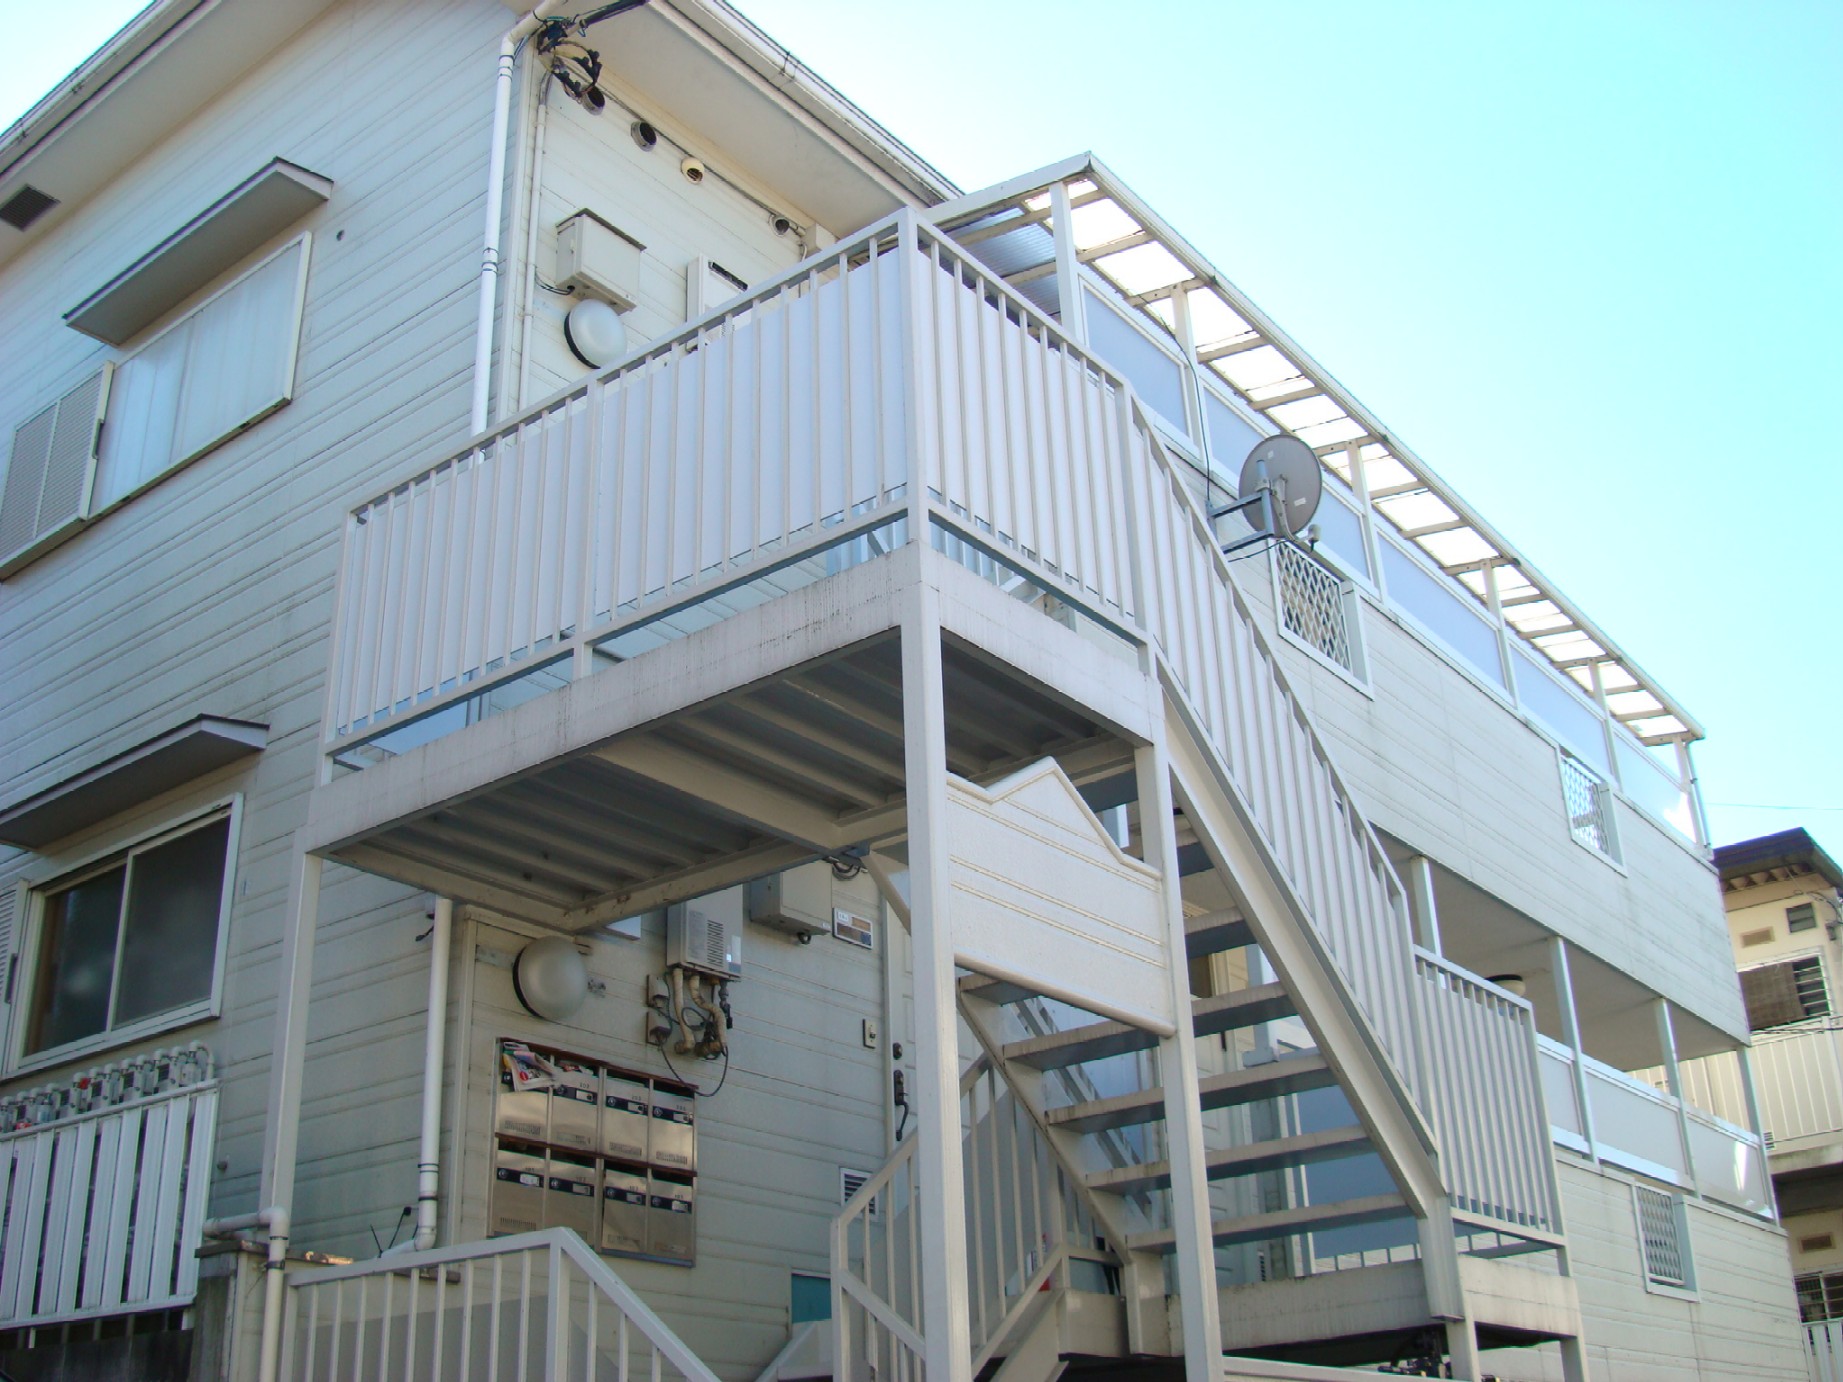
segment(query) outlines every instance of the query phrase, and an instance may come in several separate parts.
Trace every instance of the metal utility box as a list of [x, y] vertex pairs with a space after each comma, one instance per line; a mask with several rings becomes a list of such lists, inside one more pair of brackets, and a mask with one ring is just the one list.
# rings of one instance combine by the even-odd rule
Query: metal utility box
[[490, 1231], [495, 1234], [511, 1234], [534, 1231], [544, 1225], [546, 1157], [542, 1149], [501, 1142], [495, 1153], [495, 1176], [489, 1210]]
[[599, 1119], [599, 1068], [571, 1060], [558, 1060], [555, 1064], [556, 1074], [551, 1090], [548, 1142], [563, 1147], [574, 1148], [593, 1153], [600, 1150]]
[[522, 1042], [501, 1040], [499, 1050], [499, 1092], [495, 1104], [495, 1131], [504, 1136], [533, 1141], [547, 1141], [550, 1098], [550, 1078], [536, 1054]]
[[602, 1206], [600, 1248], [605, 1252], [640, 1254], [646, 1251], [646, 1236], [649, 1218], [648, 1197], [648, 1175], [645, 1170], [608, 1163], [603, 1170]]
[[652, 1095], [651, 1160], [655, 1164], [691, 1172], [696, 1170], [695, 1094], [688, 1090], [678, 1090], [656, 1083]]
[[832, 880], [829, 865], [820, 864], [804, 866], [752, 882], [747, 886], [747, 914], [750, 921], [802, 939], [831, 933], [833, 917]]
[[657, 1171], [651, 1177], [647, 1254], [669, 1261], [689, 1265], [694, 1264], [696, 1242], [695, 1211], [696, 1188], [692, 1177]]
[[742, 900], [739, 889], [732, 889], [690, 902], [672, 905], [667, 911], [666, 942], [666, 966], [676, 966], [725, 979], [740, 978], [742, 971], [741, 962]]
[[545, 1200], [545, 1226], [569, 1228], [577, 1232], [586, 1242], [595, 1243], [599, 1232], [599, 1212], [598, 1163], [592, 1158], [553, 1153], [550, 1159]]
[[602, 1150], [607, 1156], [637, 1161], [645, 1161], [649, 1153], [649, 1129], [651, 1110], [648, 1085], [606, 1070], [603, 1081]]
[[619, 312], [630, 311], [637, 303], [644, 245], [585, 208], [566, 219], [558, 227], [556, 276], [560, 286], [576, 288], [610, 302]]

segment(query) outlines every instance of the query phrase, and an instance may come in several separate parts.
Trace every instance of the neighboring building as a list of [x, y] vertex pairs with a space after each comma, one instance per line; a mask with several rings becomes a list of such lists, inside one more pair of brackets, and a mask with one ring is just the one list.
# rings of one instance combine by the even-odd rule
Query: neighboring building
[[[1086, 156], [965, 196], [719, 0], [607, 5], [550, 22], [483, 0], [159, 0], [0, 140], [0, 647], [0, 953], [7, 961], [0, 1101], [0, 1371], [154, 1377], [569, 1376], [836, 1377], [1047, 1382], [1070, 1360], [1212, 1381], [1381, 1365], [1513, 1378], [1802, 1378], [1805, 1364], [1757, 1126], [1691, 1076], [1743, 1070], [1748, 1024], [1731, 975], [1690, 761], [1697, 723], [1537, 570], [1101, 165]], [[1314, 546], [1258, 540], [1228, 507], [1250, 447], [1286, 432], [1322, 460]]]
[[1839, 1042], [1839, 980], [1843, 978], [1843, 950], [1839, 950], [1839, 894], [1843, 872], [1806, 831], [1797, 828], [1721, 847], [1714, 851], [1754, 1042], [1753, 1059], [1776, 1199], [1789, 1238], [1801, 1309], [1806, 1321], [1843, 1320], [1843, 1046]]

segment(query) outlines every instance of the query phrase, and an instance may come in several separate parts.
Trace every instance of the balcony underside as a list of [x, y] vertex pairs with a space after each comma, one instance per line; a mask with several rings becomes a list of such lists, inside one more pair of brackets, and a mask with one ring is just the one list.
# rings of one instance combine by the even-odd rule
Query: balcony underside
[[987, 781], [1044, 756], [1056, 756], [1074, 776], [1092, 775], [1120, 765], [1145, 716], [1144, 681], [1128, 659], [1094, 656], [1094, 644], [929, 550], [912, 546], [642, 655], [319, 789], [310, 815], [310, 849], [357, 868], [562, 929], [581, 930], [852, 847], [888, 841], [905, 833], [901, 614], [924, 579], [942, 591], [944, 705], [949, 769], [973, 781]]

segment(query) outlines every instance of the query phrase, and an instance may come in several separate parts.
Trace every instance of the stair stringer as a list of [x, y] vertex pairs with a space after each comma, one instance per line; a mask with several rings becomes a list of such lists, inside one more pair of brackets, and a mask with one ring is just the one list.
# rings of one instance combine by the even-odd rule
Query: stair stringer
[[1167, 687], [1164, 694], [1167, 742], [1175, 797], [1212, 862], [1239, 901], [1258, 944], [1298, 1006], [1298, 1012], [1337, 1077], [1365, 1131], [1420, 1224], [1423, 1268], [1430, 1307], [1438, 1319], [1462, 1319], [1465, 1315], [1448, 1195], [1440, 1169], [1437, 1142], [1406, 1084], [1355, 999], [1337, 963], [1314, 928], [1308, 911], [1265, 845], [1248, 806], [1176, 695]]

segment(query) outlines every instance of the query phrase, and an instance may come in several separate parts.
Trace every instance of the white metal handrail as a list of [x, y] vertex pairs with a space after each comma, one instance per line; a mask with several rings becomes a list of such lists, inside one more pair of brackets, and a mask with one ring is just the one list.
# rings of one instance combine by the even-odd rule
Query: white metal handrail
[[1126, 381], [953, 243], [924, 226], [920, 244], [932, 287], [917, 295], [924, 404], [918, 411], [918, 470], [937, 504], [936, 518], [1101, 620], [1149, 638], [1227, 772], [1252, 807], [1259, 829], [1396, 1067], [1411, 1079], [1417, 1064], [1410, 1006], [1412, 967], [1406, 897], [1366, 819], [1318, 738], [1218, 548], [1208, 521]]
[[1803, 1327], [1807, 1361], [1811, 1382], [1843, 1382], [1843, 1319], [1807, 1322]]
[[800, 557], [828, 549], [884, 521], [906, 485], [902, 312], [894, 251], [913, 222], [906, 217], [886, 220], [721, 308], [668, 339], [531, 409], [351, 511], [346, 530], [329, 687], [328, 736], [336, 745], [435, 708]]
[[602, 1376], [717, 1382], [716, 1376], [573, 1230], [549, 1229], [349, 1265], [291, 1269], [282, 1373], [285, 1382], [365, 1382], [371, 1378], [454, 1382], [516, 1377], [543, 1382], [592, 1382]]
[[170, 1089], [118, 1107], [95, 1110], [0, 1136], [0, 1327], [12, 1328], [189, 1305], [196, 1295], [200, 1244], [211, 1173], [219, 1088], [213, 1082]]
[[1560, 1144], [1758, 1215], [1770, 1215], [1772, 1202], [1762, 1140], [1743, 1127], [1679, 1099], [1647, 1080], [1584, 1056], [1577, 1081], [1573, 1051], [1547, 1037], [1537, 1037], [1538, 1058], [1556, 1076], [1544, 1082], [1550, 1098], [1551, 1136]]
[[1561, 1229], [1559, 1197], [1542, 1093], [1533, 1009], [1527, 1001], [1434, 954], [1417, 948], [1415, 958], [1424, 1012], [1429, 1072], [1429, 1111], [1440, 1139], [1443, 1173], [1457, 1213], [1538, 1235], [1557, 1235]]
[[[1078, 1177], [1065, 1166], [994, 1064], [983, 1055], [964, 1072], [960, 1086], [968, 1304], [973, 1373], [977, 1373], [1005, 1347], [1025, 1313], [1046, 1285], [1069, 1286], [1071, 1264], [1082, 1261], [1117, 1267], [1118, 1258], [1101, 1244], [1097, 1224], [1082, 1202]], [[832, 1224], [832, 1272], [836, 1365], [841, 1382], [866, 1382], [873, 1378], [918, 1378], [923, 1354], [923, 1290], [919, 1254], [915, 1141], [910, 1139], [859, 1189]]]

